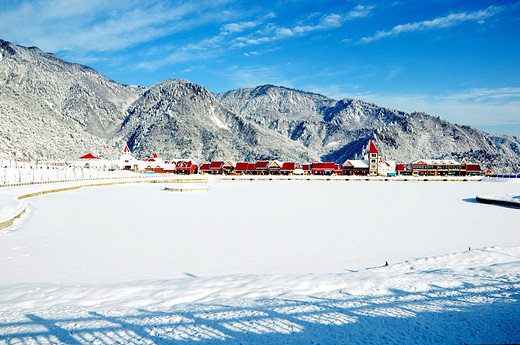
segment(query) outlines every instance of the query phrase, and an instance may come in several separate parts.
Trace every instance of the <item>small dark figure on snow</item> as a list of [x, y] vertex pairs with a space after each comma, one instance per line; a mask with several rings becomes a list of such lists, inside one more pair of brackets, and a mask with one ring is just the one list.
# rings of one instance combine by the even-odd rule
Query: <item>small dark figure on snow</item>
[[389, 266], [388, 262], [386, 260], [385, 262], [385, 266]]

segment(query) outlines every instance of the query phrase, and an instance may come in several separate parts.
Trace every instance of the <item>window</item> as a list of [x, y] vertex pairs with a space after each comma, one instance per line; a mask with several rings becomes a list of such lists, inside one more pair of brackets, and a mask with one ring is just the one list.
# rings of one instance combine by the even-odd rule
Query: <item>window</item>
[[376, 158], [377, 156], [377, 154], [375, 153], [371, 153], [370, 156], [372, 158]]

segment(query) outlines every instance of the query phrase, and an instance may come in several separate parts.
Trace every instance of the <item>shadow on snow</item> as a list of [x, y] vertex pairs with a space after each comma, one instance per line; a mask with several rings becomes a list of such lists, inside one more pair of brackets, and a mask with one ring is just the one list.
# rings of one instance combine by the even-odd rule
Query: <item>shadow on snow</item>
[[[206, 344], [281, 343], [287, 344], [346, 343], [354, 344], [383, 343], [511, 343], [520, 342], [520, 282], [512, 283], [504, 279], [491, 281], [487, 284], [465, 284], [456, 288], [434, 287], [427, 291], [415, 292], [391, 290], [389, 294], [378, 296], [354, 296], [337, 292], [335, 298], [304, 297], [300, 299], [231, 300], [222, 303], [194, 304], [162, 310], [136, 309], [106, 310], [78, 307], [72, 310], [73, 317], [53, 317], [60, 314], [60, 310], [36, 310], [31, 313], [20, 311], [15, 315], [16, 322], [0, 324], [0, 344], [177, 344]], [[67, 308], [65, 313], [71, 315], [71, 309]]]

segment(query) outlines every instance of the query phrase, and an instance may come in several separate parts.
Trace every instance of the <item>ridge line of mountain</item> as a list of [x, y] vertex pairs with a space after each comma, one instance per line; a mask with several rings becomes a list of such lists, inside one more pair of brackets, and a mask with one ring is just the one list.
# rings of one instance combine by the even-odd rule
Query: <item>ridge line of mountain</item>
[[503, 173], [517, 171], [520, 164], [520, 138], [513, 136], [492, 134], [466, 126], [462, 126], [419, 112], [410, 113], [355, 99], [335, 100], [320, 94], [267, 84], [251, 88], [231, 90], [224, 93], [212, 93], [204, 87], [183, 79], [167, 79], [150, 87], [120, 84], [106, 77], [90, 67], [65, 61], [38, 48], [25, 48], [0, 39], [0, 140], [0, 156], [23, 157], [38, 159], [61, 158], [71, 160], [89, 152], [109, 156], [118, 155], [124, 145], [128, 145], [137, 157], [146, 157], [156, 152], [165, 157], [194, 159], [201, 162], [216, 159], [253, 160], [280, 159], [300, 162], [331, 161], [342, 164], [346, 159], [360, 157], [366, 150], [369, 140], [374, 140], [383, 157], [402, 162], [423, 158], [464, 158]]

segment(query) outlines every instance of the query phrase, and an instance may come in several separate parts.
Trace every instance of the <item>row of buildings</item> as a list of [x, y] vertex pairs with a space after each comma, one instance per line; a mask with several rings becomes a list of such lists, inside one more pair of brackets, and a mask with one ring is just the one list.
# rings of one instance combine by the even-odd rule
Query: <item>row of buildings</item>
[[85, 167], [139, 171], [149, 173], [205, 174], [226, 175], [335, 175], [358, 176], [393, 176], [398, 175], [421, 176], [466, 176], [482, 174], [480, 165], [467, 163], [465, 159], [460, 161], [452, 160], [417, 160], [407, 164], [398, 164], [394, 161], [388, 161], [383, 159], [372, 141], [370, 141], [368, 155], [361, 160], [348, 160], [341, 165], [331, 162], [317, 162], [308, 164], [298, 165], [294, 162], [266, 161], [249, 162], [217, 161], [207, 162], [199, 165], [192, 160], [163, 160], [155, 154], [152, 158], [140, 160], [133, 157], [128, 147], [124, 148], [122, 156], [117, 161], [105, 161], [91, 154], [84, 155], [76, 164]]

